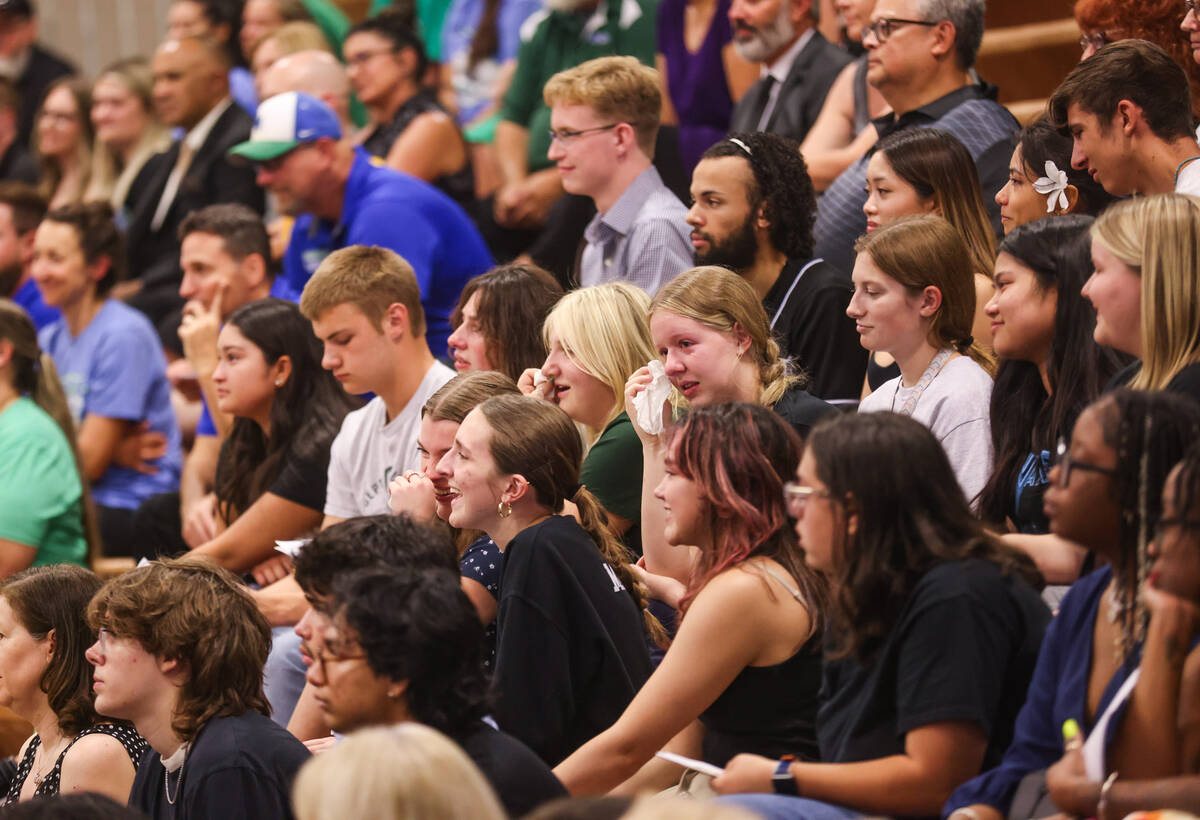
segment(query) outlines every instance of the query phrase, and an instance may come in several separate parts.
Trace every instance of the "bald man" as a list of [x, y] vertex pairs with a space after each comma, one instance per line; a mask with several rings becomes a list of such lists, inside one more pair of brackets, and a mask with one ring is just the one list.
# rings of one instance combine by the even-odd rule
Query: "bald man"
[[329, 52], [318, 50], [306, 50], [282, 57], [266, 69], [259, 79], [261, 99], [266, 99], [288, 91], [300, 91], [317, 98], [333, 109], [342, 123], [343, 133], [349, 134], [355, 129], [350, 122], [349, 106], [350, 102], [350, 86], [345, 67]]
[[229, 97], [226, 59], [220, 49], [199, 38], [164, 41], [153, 57], [153, 103], [162, 121], [185, 132], [166, 152], [149, 159], [133, 183], [125, 203], [129, 216], [127, 238], [130, 278], [116, 293], [148, 315], [158, 326], [165, 345], [178, 347], [176, 329], [182, 302], [178, 294], [180, 282], [178, 226], [190, 212], [212, 204], [231, 202], [245, 204], [263, 213], [264, 193], [255, 183], [253, 168], [231, 164], [225, 155], [232, 146], [248, 138], [253, 122]]

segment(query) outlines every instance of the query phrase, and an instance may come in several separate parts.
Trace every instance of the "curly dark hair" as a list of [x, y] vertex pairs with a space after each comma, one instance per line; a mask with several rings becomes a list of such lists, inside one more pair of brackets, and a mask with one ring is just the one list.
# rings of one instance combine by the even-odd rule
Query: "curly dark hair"
[[405, 704], [413, 719], [454, 737], [462, 734], [486, 715], [491, 707], [484, 663], [485, 650], [484, 629], [473, 605], [462, 589], [459, 574], [446, 569], [378, 565], [339, 576], [333, 585], [334, 622], [348, 626], [366, 656], [367, 664], [376, 675], [398, 682], [406, 681]]
[[724, 157], [741, 157], [749, 164], [755, 183], [747, 193], [752, 215], [762, 206], [764, 217], [770, 225], [769, 236], [773, 246], [791, 259], [810, 259], [814, 252], [813, 230], [817, 209], [816, 194], [796, 141], [777, 134], [758, 132], [750, 133], [738, 132], [717, 143], [704, 152], [701, 159]]
[[359, 406], [358, 400], [345, 393], [332, 375], [321, 367], [322, 348], [295, 303], [268, 297], [240, 306], [226, 321], [239, 330], [246, 339], [258, 348], [269, 366], [287, 355], [292, 367], [286, 382], [276, 388], [270, 411], [270, 434], [269, 438], [257, 422], [247, 418], [235, 418], [231, 432], [221, 448], [214, 491], [217, 497], [219, 511], [225, 522], [232, 522], [273, 485], [290, 455], [304, 462], [320, 461], [323, 454], [327, 454], [347, 412]]
[[64, 734], [72, 736], [98, 722], [99, 718], [94, 707], [92, 668], [83, 653], [97, 639], [87, 620], [88, 603], [103, 584], [93, 572], [78, 566], [63, 564], [30, 568], [15, 574], [0, 583], [0, 596], [7, 601], [17, 620], [35, 639], [41, 640], [54, 631], [54, 651], [39, 683]]
[[324, 598], [331, 594], [336, 581], [341, 574], [378, 566], [447, 569], [457, 573], [459, 569], [457, 553], [447, 533], [416, 523], [409, 516], [401, 514], [356, 517], [324, 529], [300, 550], [294, 561], [294, 578], [307, 596]]
[[[996, 563], [1006, 575], [1017, 574], [1039, 590], [1044, 583], [1031, 558], [987, 533], [972, 512], [941, 445], [927, 427], [911, 418], [891, 413], [838, 415], [815, 426], [805, 444], [816, 463], [816, 473], [834, 501], [835, 529], [840, 529], [840, 555], [831, 582], [832, 656], [870, 661], [881, 648], [920, 579], [937, 566], [971, 557]], [[857, 528], [851, 533], [848, 526], [850, 514], [857, 513]]]
[[1094, 342], [1095, 310], [1079, 291], [1092, 272], [1089, 229], [1093, 220], [1086, 216], [1068, 215], [1037, 220], [1017, 227], [1002, 242], [999, 251], [1010, 255], [1034, 273], [1039, 293], [1056, 293], [1054, 329], [1044, 365], [1052, 392], [1047, 395], [1037, 363], [1014, 359], [1001, 359], [990, 401], [991, 435], [995, 457], [993, 473], [980, 495], [979, 508], [982, 519], [1002, 528], [1012, 511], [1015, 487], [1020, 470], [1030, 452], [1052, 451], [1059, 438], [1068, 436], [1080, 412], [1097, 397], [1122, 364], [1121, 355]]

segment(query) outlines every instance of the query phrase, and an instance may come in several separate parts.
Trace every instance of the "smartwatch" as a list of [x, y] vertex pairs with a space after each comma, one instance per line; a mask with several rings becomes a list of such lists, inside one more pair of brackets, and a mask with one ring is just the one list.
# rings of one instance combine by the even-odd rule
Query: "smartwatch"
[[795, 756], [789, 754], [782, 757], [779, 761], [772, 778], [773, 789], [776, 794], [799, 797], [799, 790], [797, 782], [790, 772], [790, 765], [797, 760]]

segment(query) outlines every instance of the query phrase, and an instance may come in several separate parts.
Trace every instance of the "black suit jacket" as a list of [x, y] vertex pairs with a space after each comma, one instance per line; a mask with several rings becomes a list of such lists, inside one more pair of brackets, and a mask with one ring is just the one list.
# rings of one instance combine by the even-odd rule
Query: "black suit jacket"
[[234, 102], [219, 118], [195, 156], [178, 189], [161, 227], [156, 231], [151, 228], [153, 217], [179, 153], [181, 141], [175, 140], [168, 150], [149, 159], [133, 182], [125, 203], [128, 220], [126, 239], [130, 278], [142, 279], [144, 290], [161, 289], [172, 286], [177, 288], [182, 276], [178, 263], [179, 250], [178, 227], [185, 217], [193, 211], [217, 203], [242, 203], [262, 214], [265, 206], [264, 192], [255, 184], [255, 171], [250, 165], [232, 165], [226, 155], [233, 146], [247, 139], [254, 121]]
[[[814, 31], [809, 41], [797, 56], [778, 94], [775, 106], [764, 130], [802, 141], [816, 120], [831, 86], [843, 67], [852, 61], [851, 55], [826, 40], [818, 31]], [[735, 107], [732, 117], [730, 132], [758, 132], [758, 123], [766, 100], [762, 91], [766, 79], [762, 78], [744, 95]]]

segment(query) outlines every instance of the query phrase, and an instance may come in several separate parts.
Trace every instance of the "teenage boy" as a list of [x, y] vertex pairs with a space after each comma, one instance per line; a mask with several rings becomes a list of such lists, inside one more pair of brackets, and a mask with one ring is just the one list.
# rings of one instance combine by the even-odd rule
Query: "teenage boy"
[[1161, 47], [1143, 40], [1130, 39], [1112, 43], [1078, 65], [1061, 84], [1049, 100], [1049, 112], [1056, 126], [1069, 131], [1073, 139], [1072, 167], [1087, 170], [1112, 196], [1177, 192], [1200, 196], [1200, 149], [1193, 129], [1188, 75]]
[[551, 111], [551, 141], [547, 157], [555, 162], [565, 191], [592, 198], [597, 211], [584, 232], [585, 242], [576, 271], [579, 283], [585, 287], [613, 281], [627, 281], [653, 295], [661, 285], [692, 265], [685, 206], [664, 184], [652, 163], [662, 104], [658, 73], [632, 57], [602, 57], [553, 75], [542, 93]]
[[349, 414], [331, 447], [324, 526], [352, 517], [388, 512], [388, 484], [392, 478], [419, 467], [416, 442], [421, 409], [427, 399], [455, 373], [433, 358], [428, 345], [420, 290], [412, 267], [396, 253], [385, 248], [356, 246], [332, 252], [321, 264], [303, 289], [299, 307], [324, 345], [323, 367], [333, 372], [346, 391], [354, 394], [375, 393], [375, 397], [364, 407]]
[[195, 820], [227, 820], [231, 818], [292, 818], [289, 789], [297, 771], [310, 755], [302, 743], [270, 720], [262, 683], [263, 666], [270, 646], [270, 629], [242, 586], [232, 574], [204, 561], [166, 560], [134, 569], [108, 582], [90, 603], [88, 617], [99, 638], [85, 653], [94, 668], [95, 707], [101, 715], [130, 721], [151, 747], [138, 766], [128, 805], [154, 818], [186, 817]]

